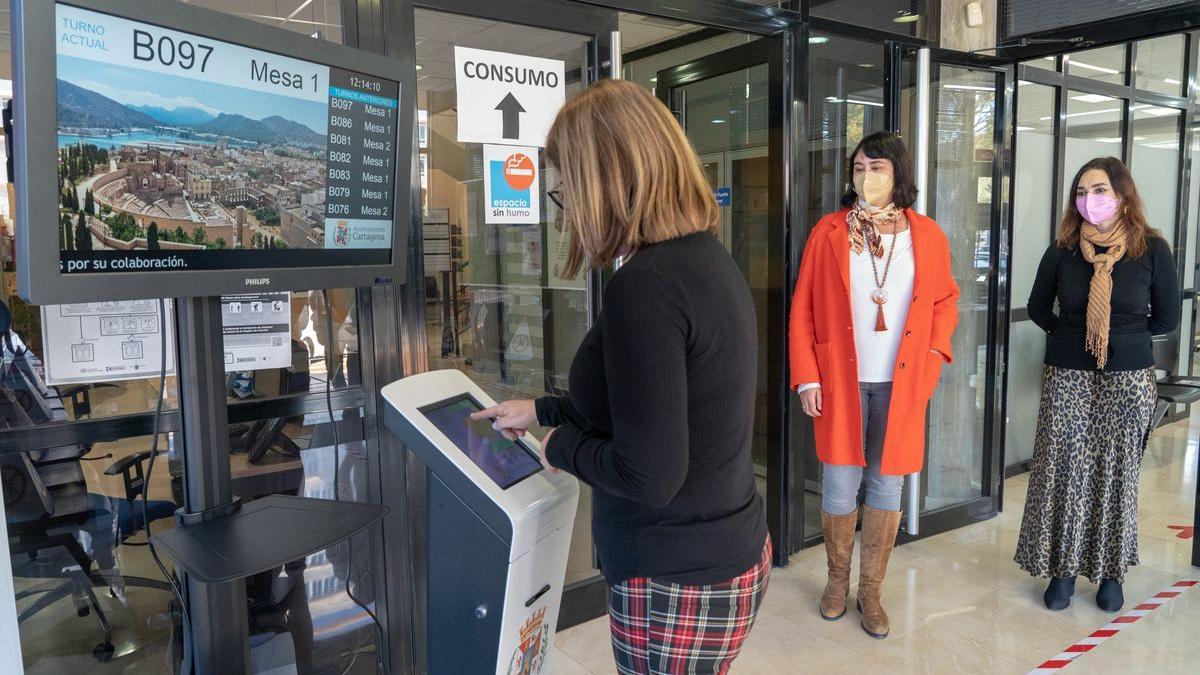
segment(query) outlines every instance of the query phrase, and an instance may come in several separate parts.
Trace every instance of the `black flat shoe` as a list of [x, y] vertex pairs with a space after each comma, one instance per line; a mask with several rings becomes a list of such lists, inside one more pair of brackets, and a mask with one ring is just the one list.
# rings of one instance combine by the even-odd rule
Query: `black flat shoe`
[[1111, 579], [1102, 579], [1096, 598], [1097, 604], [1101, 609], [1110, 612], [1116, 612], [1120, 610], [1124, 603], [1123, 589], [1121, 583]]
[[1044, 594], [1044, 602], [1047, 608], [1053, 611], [1059, 611], [1068, 608], [1075, 590], [1075, 577], [1056, 577], [1052, 578]]

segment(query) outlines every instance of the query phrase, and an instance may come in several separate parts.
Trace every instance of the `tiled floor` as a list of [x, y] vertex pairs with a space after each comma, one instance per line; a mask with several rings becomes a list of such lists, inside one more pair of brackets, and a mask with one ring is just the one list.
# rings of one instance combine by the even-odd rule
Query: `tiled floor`
[[[1012, 561], [1028, 480], [1021, 475], [1006, 482], [1005, 511], [994, 519], [900, 547], [893, 553], [884, 598], [892, 620], [892, 635], [883, 641], [867, 637], [859, 627], [853, 607], [844, 619], [832, 623], [821, 620], [815, 605], [824, 583], [824, 548], [807, 549], [794, 556], [788, 569], [775, 569], [759, 620], [732, 670], [734, 674], [821, 672], [826, 673], [1026, 673], [1114, 618], [1094, 605], [1095, 586], [1081, 579], [1071, 608], [1054, 614], [1041, 605], [1042, 581], [1027, 576]], [[1180, 539], [1168, 525], [1192, 525], [1200, 414], [1156, 431], [1143, 464], [1140, 499], [1140, 565], [1132, 569], [1126, 579], [1126, 611], [1179, 579], [1200, 579], [1200, 568], [1190, 567], [1190, 540]], [[1199, 585], [1141, 619], [1067, 667], [1067, 673], [1200, 673], [1200, 642], [1195, 635], [1200, 622], [1200, 589]], [[559, 634], [548, 672], [564, 675], [614, 672], [606, 619], [601, 618]]]

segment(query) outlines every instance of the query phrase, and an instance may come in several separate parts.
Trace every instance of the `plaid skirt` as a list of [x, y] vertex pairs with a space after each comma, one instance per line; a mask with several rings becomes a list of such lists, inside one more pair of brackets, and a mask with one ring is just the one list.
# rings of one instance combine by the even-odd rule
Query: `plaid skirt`
[[632, 578], [609, 587], [608, 604], [615, 661], [619, 675], [714, 675], [727, 673], [751, 628], [767, 588], [773, 547], [768, 537], [760, 561], [744, 573], [728, 581], [710, 585], [687, 585], [659, 582], [646, 577]]

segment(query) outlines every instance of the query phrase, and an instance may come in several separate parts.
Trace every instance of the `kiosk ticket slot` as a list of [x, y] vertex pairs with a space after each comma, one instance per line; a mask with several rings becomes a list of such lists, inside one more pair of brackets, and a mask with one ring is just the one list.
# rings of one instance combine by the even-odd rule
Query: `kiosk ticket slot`
[[542, 471], [537, 440], [508, 441], [486, 422], [471, 422], [470, 414], [495, 404], [480, 388], [459, 371], [438, 371], [412, 376], [385, 386], [381, 393], [386, 401], [385, 422], [428, 467], [428, 670], [435, 675], [481, 673], [533, 675], [542, 672], [558, 618], [579, 486], [570, 474]]

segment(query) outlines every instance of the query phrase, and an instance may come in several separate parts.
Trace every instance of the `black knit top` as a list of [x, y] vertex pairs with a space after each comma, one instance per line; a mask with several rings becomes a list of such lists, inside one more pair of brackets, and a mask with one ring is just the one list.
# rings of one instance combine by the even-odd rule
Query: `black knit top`
[[756, 489], [751, 453], [756, 394], [757, 342], [754, 306], [748, 285], [729, 253], [712, 234], [700, 233], [645, 247], [616, 272], [605, 290], [601, 315], [578, 349], [570, 373], [570, 398], [540, 398], [537, 406], [540, 425], [557, 427], [546, 450], [550, 463], [575, 475], [593, 488], [592, 529], [604, 576], [610, 584], [643, 575], [677, 583], [708, 584], [728, 580], [750, 569], [760, 560], [767, 533], [763, 502]]
[[[1105, 371], [1139, 370], [1152, 367], [1154, 363], [1150, 336], [1170, 333], [1179, 325], [1181, 304], [1176, 266], [1169, 244], [1158, 236], [1150, 240], [1147, 251], [1138, 259], [1123, 258], [1114, 265], [1109, 343], [1110, 352]], [[1029, 318], [1049, 334], [1045, 360], [1046, 365], [1069, 369], [1096, 370], [1096, 359], [1085, 348], [1087, 303], [1094, 266], [1085, 260], [1078, 248], [1064, 249], [1052, 244], [1042, 258], [1028, 303]]]

